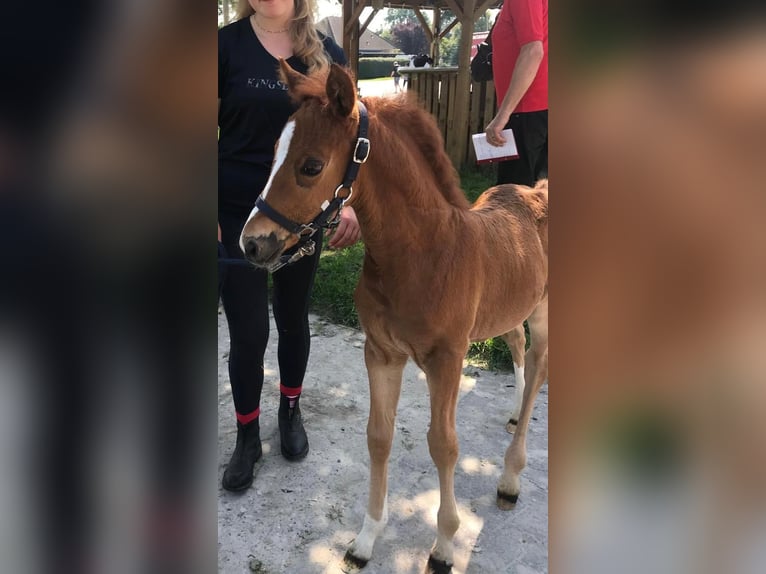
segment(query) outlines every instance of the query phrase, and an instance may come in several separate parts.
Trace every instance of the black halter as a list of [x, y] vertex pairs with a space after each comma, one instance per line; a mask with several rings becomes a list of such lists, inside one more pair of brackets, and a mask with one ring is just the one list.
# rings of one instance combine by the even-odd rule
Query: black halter
[[[315, 247], [315, 242], [312, 238], [321, 228], [333, 228], [338, 225], [343, 206], [353, 193], [352, 185], [358, 174], [361, 164], [365, 163], [368, 158], [370, 150], [370, 142], [368, 138], [368, 116], [366, 108], [362, 102], [358, 100], [359, 120], [357, 138], [352, 156], [347, 166], [343, 181], [335, 190], [333, 199], [322, 204], [322, 211], [310, 222], [305, 224], [296, 222], [286, 217], [271, 206], [260, 195], [256, 201], [255, 207], [267, 217], [290, 232], [300, 237], [295, 253], [282, 255], [277, 263], [271, 268], [272, 272], [287, 264], [291, 264], [303, 257], [314, 253]], [[348, 193], [341, 196], [340, 191], [347, 188]]]

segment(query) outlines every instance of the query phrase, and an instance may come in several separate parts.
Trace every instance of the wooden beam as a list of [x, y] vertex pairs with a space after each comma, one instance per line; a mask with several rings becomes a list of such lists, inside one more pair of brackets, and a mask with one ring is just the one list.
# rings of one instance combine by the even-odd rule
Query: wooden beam
[[365, 22], [360, 26], [359, 30], [359, 34], [361, 37], [361, 34], [365, 31], [372, 20], [376, 15], [379, 12], [380, 8], [373, 8], [373, 9], [372, 13], [368, 16]]
[[412, 9], [413, 10], [423, 29], [429, 44], [433, 42], [434, 38], [434, 34], [430, 27], [430, 25], [418, 7]]
[[439, 39], [440, 39], [446, 36], [456, 25], [460, 23], [460, 19], [455, 19], [443, 30], [439, 33]]
[[358, 20], [363, 10], [366, 6], [365, 0], [359, 0], [355, 7], [351, 15], [350, 21], [346, 22], [344, 28], [344, 34], [350, 34], [352, 30], [352, 26], [355, 24], [358, 24]]
[[441, 13], [440, 9], [435, 7], [432, 11], [433, 13], [433, 23], [434, 37], [431, 41], [431, 57], [433, 60], [435, 66], [439, 66], [440, 52], [440, 48], [439, 43], [441, 19], [440, 17]]
[[[353, 72], [358, 77], [359, 48], [358, 20], [353, 18], [354, 0], [343, 0], [343, 48], [348, 60], [349, 67]], [[360, 0], [363, 6], [364, 0]]]
[[470, 57], [474, 27], [474, 17], [476, 5], [476, 0], [463, 0], [464, 15], [461, 19], [461, 33], [458, 57], [458, 73], [455, 92], [454, 122], [460, 131], [454, 133], [456, 148], [456, 167], [460, 168], [467, 154], [467, 147], [470, 134], [468, 132], [469, 127], [470, 77]]
[[[456, 2], [455, 0], [445, 0], [445, 2], [449, 7], [450, 9], [455, 15], [458, 20], [462, 20], [464, 16], [464, 12], [461, 8]], [[473, 14], [473, 10], [468, 13]], [[465, 8], [465, 2], [464, 5]]]
[[476, 10], [475, 14], [474, 21], [480, 17], [484, 15], [484, 14], [492, 5], [496, 3], [496, 0], [486, 0], [480, 4]]

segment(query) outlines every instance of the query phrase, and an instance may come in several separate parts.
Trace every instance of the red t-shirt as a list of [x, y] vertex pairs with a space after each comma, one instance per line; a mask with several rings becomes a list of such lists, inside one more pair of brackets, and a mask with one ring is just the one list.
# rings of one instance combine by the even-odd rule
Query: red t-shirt
[[493, 57], [493, 69], [498, 105], [504, 98], [509, 87], [514, 67], [522, 46], [533, 41], [542, 41], [544, 54], [535, 78], [513, 113], [548, 110], [548, 0], [506, 0], [499, 15], [492, 35]]

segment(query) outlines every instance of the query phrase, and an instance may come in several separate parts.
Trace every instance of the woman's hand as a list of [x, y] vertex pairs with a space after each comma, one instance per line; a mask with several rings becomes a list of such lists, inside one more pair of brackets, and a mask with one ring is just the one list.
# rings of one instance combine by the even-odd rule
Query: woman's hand
[[510, 118], [506, 114], [499, 111], [498, 113], [486, 127], [485, 132], [488, 143], [494, 146], [503, 146], [506, 142], [506, 138], [501, 133]]
[[221, 232], [220, 224], [218, 224], [218, 242], [220, 242], [222, 237]]
[[352, 207], [344, 207], [341, 211], [340, 222], [330, 237], [329, 246], [334, 249], [338, 249], [350, 246], [357, 242], [361, 237], [361, 233], [355, 212]]

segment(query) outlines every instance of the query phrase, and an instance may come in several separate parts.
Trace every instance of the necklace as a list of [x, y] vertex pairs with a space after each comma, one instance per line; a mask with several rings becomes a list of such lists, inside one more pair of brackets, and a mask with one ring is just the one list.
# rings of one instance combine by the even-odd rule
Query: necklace
[[271, 34], [278, 34], [285, 33], [289, 31], [289, 27], [277, 30], [270, 30], [260, 25], [257, 19], [255, 13], [251, 17], [257, 28], [262, 31]]

